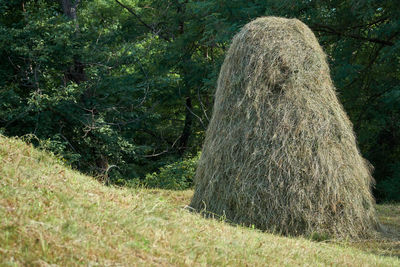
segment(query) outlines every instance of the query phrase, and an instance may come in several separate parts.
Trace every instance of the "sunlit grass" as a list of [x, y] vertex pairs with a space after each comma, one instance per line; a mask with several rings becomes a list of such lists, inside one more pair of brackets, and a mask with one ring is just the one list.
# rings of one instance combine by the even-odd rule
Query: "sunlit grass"
[[[400, 259], [392, 256], [399, 255], [399, 245], [394, 241], [373, 241], [362, 243], [313, 242], [302, 238], [288, 238], [274, 235], [247, 228], [233, 226], [219, 220], [206, 219], [183, 208], [189, 203], [192, 191], [177, 192], [160, 190], [133, 189], [106, 187], [90, 177], [81, 174], [66, 167], [47, 153], [35, 149], [18, 140], [0, 137], [0, 266], [45, 266], [52, 264], [63, 266], [86, 265], [96, 266], [169, 265], [241, 265], [258, 266], [295, 265], [400, 266]], [[392, 230], [400, 225], [400, 209], [398, 205], [384, 205], [378, 207], [380, 218], [392, 226]]]

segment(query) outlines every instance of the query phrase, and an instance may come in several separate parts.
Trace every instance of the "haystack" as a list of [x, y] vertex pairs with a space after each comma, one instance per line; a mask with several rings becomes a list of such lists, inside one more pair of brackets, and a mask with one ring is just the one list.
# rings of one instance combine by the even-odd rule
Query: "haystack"
[[373, 181], [370, 164], [360, 155], [350, 121], [336, 95], [325, 55], [312, 31], [299, 20], [273, 17], [262, 17], [244, 26], [234, 38], [220, 72], [212, 117], [207, 132], [195, 179], [195, 193], [191, 203], [191, 207], [209, 214], [218, 214], [235, 223], [254, 226], [258, 228], [288, 235], [311, 235], [315, 233], [324, 234], [334, 237], [367, 237], [377, 228], [377, 224], [371, 188]]

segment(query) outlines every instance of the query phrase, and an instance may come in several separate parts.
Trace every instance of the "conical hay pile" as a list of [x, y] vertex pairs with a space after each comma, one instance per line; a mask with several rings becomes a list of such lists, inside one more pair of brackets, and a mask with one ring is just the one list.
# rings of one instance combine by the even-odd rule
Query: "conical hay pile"
[[369, 165], [361, 156], [357, 147], [352, 125], [337, 98], [324, 53], [312, 31], [299, 20], [273, 17], [264, 17], [247, 24], [234, 38], [220, 72], [212, 118], [208, 128], [202, 153], [195, 179], [195, 193], [191, 203], [192, 208], [220, 215], [236, 223], [254, 226], [261, 229], [292, 235], [321, 233], [337, 237], [366, 237], [371, 235], [377, 227], [373, 198], [370, 191], [372, 182]]

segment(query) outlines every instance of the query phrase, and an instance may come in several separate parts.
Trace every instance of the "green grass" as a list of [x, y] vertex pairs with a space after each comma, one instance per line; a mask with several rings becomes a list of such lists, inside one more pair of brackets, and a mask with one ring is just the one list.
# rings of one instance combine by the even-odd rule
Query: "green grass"
[[204, 218], [184, 208], [189, 202], [193, 191], [178, 192], [159, 190], [133, 189], [106, 187], [93, 179], [63, 166], [60, 162], [46, 152], [39, 151], [18, 140], [0, 137], [0, 266], [47, 266], [53, 264], [61, 266], [87, 265], [94, 266], [125, 266], [140, 265], [144, 266], [173, 265], [182, 266], [217, 265], [263, 266], [290, 265], [400, 266], [399, 244], [395, 237], [400, 225], [400, 205], [388, 205], [378, 206], [380, 217], [389, 225], [394, 237], [387, 240], [377, 240], [354, 243], [348, 242], [315, 242], [302, 238], [289, 238], [262, 232], [252, 229], [230, 225], [222, 221]]

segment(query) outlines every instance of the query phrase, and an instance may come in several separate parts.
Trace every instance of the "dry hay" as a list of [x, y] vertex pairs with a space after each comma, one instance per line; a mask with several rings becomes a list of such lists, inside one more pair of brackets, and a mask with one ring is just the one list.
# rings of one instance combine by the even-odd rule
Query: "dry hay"
[[372, 177], [369, 163], [360, 155], [350, 121], [338, 99], [331, 79], [326, 57], [315, 36], [307, 26], [298, 20], [273, 17], [264, 17], [247, 24], [234, 38], [220, 72], [212, 118], [210, 122], [195, 179], [195, 193], [191, 203], [193, 208], [224, 216], [235, 223], [254, 226], [260, 229], [273, 231], [288, 235], [311, 235], [315, 233], [338, 237], [365, 238], [376, 232], [377, 224], [373, 198], [371, 194]]

